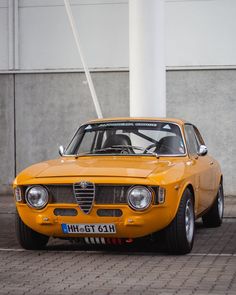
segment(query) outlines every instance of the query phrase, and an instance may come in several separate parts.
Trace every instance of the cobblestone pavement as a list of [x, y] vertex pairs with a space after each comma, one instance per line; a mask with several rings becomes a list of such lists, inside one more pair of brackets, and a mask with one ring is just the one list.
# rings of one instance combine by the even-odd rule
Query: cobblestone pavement
[[47, 294], [51, 295], [58, 294], [138, 294], [158, 294], [162, 295], [173, 294], [195, 294], [199, 295], [212, 294], [236, 295], [236, 198], [230, 197], [226, 198], [225, 218], [221, 228], [205, 229], [200, 222], [196, 222], [196, 237], [194, 247], [191, 254], [180, 256], [167, 255], [162, 249], [154, 249], [146, 245], [132, 248], [102, 248], [73, 245], [65, 241], [55, 240], [50, 241], [46, 251], [25, 251], [19, 247], [15, 238], [14, 225], [14, 213], [15, 209], [12, 197], [0, 197], [0, 294], [14, 294], [18, 295], [25, 294]]

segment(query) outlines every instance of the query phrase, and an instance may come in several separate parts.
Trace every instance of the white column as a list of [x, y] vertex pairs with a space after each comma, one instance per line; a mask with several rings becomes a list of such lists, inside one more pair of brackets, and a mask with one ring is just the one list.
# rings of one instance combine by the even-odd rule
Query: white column
[[165, 117], [166, 115], [166, 81], [165, 58], [164, 4], [164, 0], [129, 0], [129, 42], [130, 87], [130, 116]]
[[18, 46], [18, 1], [20, 0], [9, 0], [8, 3], [8, 37], [9, 35], [8, 42], [8, 46], [9, 50], [8, 56], [9, 54], [8, 62], [8, 66], [9, 70], [14, 70], [18, 69], [19, 65], [18, 58], [19, 53]]
[[9, 0], [8, 3], [8, 68], [9, 70], [13, 70], [14, 68], [14, 3], [13, 1], [15, 0]]
[[14, 0], [14, 69], [19, 69], [19, 0]]

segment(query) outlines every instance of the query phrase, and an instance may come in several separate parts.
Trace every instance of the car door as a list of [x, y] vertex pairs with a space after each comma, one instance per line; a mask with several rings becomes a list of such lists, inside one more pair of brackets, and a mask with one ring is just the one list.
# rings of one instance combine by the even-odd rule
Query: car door
[[[206, 208], [208, 208], [213, 202], [216, 195], [216, 191], [218, 190], [218, 184], [217, 179], [218, 169], [217, 164], [214, 158], [208, 154], [204, 156], [199, 156], [199, 158], [202, 162], [204, 161], [207, 166], [211, 168], [209, 168], [210, 174], [210, 178], [209, 187], [208, 198], [203, 201], [205, 209]], [[199, 131], [196, 126], [193, 125], [193, 127], [197, 141], [199, 149], [200, 145], [205, 145], [204, 141]]]
[[185, 130], [186, 142], [189, 156], [191, 160], [190, 170], [190, 174], [192, 174], [193, 182], [195, 187], [196, 197], [196, 203], [198, 214], [208, 208], [209, 204], [211, 203], [213, 187], [212, 166], [212, 159], [208, 155], [202, 156], [198, 156], [198, 152], [200, 145], [204, 143], [201, 136], [199, 139], [197, 134], [196, 134], [194, 126], [191, 124], [185, 124]]

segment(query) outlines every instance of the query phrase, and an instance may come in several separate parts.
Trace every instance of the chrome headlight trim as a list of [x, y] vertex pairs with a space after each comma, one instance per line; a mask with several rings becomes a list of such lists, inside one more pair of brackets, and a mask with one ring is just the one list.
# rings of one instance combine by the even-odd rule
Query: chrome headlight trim
[[[151, 205], [152, 201], [152, 193], [147, 187], [143, 186], [133, 186], [128, 190], [127, 197], [128, 203], [131, 208], [137, 211], [142, 211], [146, 209]], [[146, 193], [146, 197], [145, 195], [146, 200], [144, 201], [144, 205], [143, 205], [139, 207], [137, 205], [135, 206], [134, 202], [134, 198], [136, 198], [139, 196], [132, 196], [132, 193], [136, 190], [141, 190]], [[140, 200], [140, 202], [142, 201], [144, 200]]]
[[[49, 199], [49, 195], [48, 191], [44, 186], [40, 185], [33, 185], [29, 187], [28, 187], [25, 194], [25, 198], [27, 203], [29, 207], [36, 209], [39, 209], [37, 210], [44, 208], [48, 203]], [[32, 196], [32, 194], [30, 197], [30, 192], [31, 190], [35, 190], [38, 189], [38, 193], [37, 191], [38, 195], [40, 190], [41, 190], [41, 196], [34, 196], [39, 199], [37, 200], [39, 201], [41, 201], [38, 205], [35, 203], [33, 203]], [[36, 200], [34, 200], [34, 201], [38, 201]], [[35, 191], [34, 193], [36, 193]]]

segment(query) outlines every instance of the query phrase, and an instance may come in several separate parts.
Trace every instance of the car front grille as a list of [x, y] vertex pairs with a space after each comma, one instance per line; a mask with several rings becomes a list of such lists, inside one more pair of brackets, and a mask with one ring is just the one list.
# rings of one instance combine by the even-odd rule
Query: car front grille
[[93, 183], [89, 182], [83, 182], [83, 181], [79, 183], [75, 183], [73, 186], [74, 195], [77, 202], [80, 208], [84, 213], [89, 214], [91, 210], [94, 201], [95, 195], [95, 186]]
[[[81, 207], [84, 208], [86, 212], [90, 210], [93, 203], [98, 204], [127, 204], [127, 195], [128, 191], [131, 187], [131, 185], [118, 185], [112, 184], [108, 185], [100, 184], [91, 184], [91, 186], [85, 189], [81, 188], [80, 183], [70, 184], [59, 185], [57, 184], [44, 186], [48, 189], [50, 197], [50, 202], [53, 203], [77, 204]], [[154, 192], [154, 204], [158, 204], [157, 198], [158, 194], [158, 186], [153, 186], [151, 187]], [[87, 210], [85, 209], [88, 205]]]
[[72, 208], [55, 208], [54, 211], [53, 210], [55, 216], [77, 216], [78, 214], [77, 210]]
[[49, 185], [45, 187], [48, 189], [51, 198], [51, 202], [54, 203], [76, 203], [76, 202], [73, 191], [73, 186], [71, 185]]
[[[131, 186], [109, 185], [95, 185], [95, 195], [94, 202], [97, 204], [126, 204], [127, 202], [127, 192], [130, 187]], [[47, 185], [46, 187], [48, 190], [50, 194], [52, 203], [77, 203], [76, 199], [74, 194], [73, 185]]]
[[96, 188], [95, 203], [98, 204], [126, 204], [127, 202], [127, 193], [130, 187], [130, 186], [110, 185], [97, 185]]
[[98, 209], [97, 211], [97, 215], [101, 217], [118, 217], [122, 216], [123, 213], [122, 210], [118, 209]]

